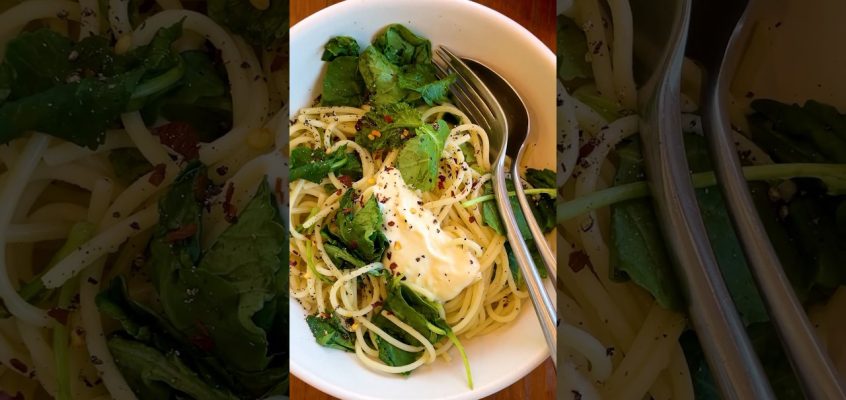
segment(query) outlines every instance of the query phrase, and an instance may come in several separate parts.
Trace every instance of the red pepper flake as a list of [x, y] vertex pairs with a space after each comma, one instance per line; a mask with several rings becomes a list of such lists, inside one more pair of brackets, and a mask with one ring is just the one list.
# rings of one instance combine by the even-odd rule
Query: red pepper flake
[[136, 221], [134, 221], [129, 225], [131, 229], [136, 230], [140, 230], [140, 224]]
[[194, 322], [198, 332], [194, 335], [189, 338], [190, 342], [202, 351], [209, 352], [214, 348], [214, 341], [210, 336], [209, 332], [207, 328], [201, 321], [198, 320]]
[[205, 203], [210, 196], [209, 188], [210, 184], [209, 177], [205, 174], [201, 174], [195, 182], [193, 189], [194, 199], [199, 202]]
[[187, 239], [195, 235], [197, 231], [197, 224], [192, 223], [173, 230], [172, 230], [167, 233], [165, 238], [167, 242], [172, 243], [181, 240]]
[[381, 307], [380, 306], [384, 303], [381, 300], [378, 300], [371, 305], [375, 308]]
[[270, 66], [270, 70], [271, 72], [275, 72], [279, 70], [288, 63], [288, 59], [280, 53], [277, 53], [272, 61]]
[[471, 215], [469, 218], [469, 222], [471, 223], [475, 223], [476, 221], [475, 217]]
[[187, 160], [192, 160], [197, 158], [199, 154], [199, 137], [193, 126], [185, 122], [178, 121], [171, 122], [153, 129], [153, 133], [159, 137], [160, 143], [172, 149], [181, 155]]
[[444, 183], [443, 181], [439, 181], [438, 183], [438, 187], [441, 191], [442, 190], [445, 188]]
[[282, 188], [282, 179], [278, 177], [275, 179], [274, 192], [277, 198], [277, 200], [280, 204], [284, 202], [284, 194]]
[[351, 176], [343, 175], [337, 178], [343, 184], [348, 187], [351, 187], [353, 183], [352, 177]]
[[392, 123], [394, 121], [392, 117], [389, 115], [384, 115], [383, 117], [384, 121], [388, 123]]
[[390, 221], [386, 224], [389, 226], [394, 226], [395, 224], [395, 222], [394, 221]]
[[289, 263], [290, 266], [293, 267], [297, 266], [298, 264], [299, 263], [295, 260], [291, 260]]
[[57, 308], [52, 308], [48, 310], [47, 315], [48, 315], [63, 325], [66, 325], [68, 320], [69, 314], [69, 310], [61, 308], [55, 307]]
[[583, 268], [591, 266], [589, 257], [587, 255], [584, 251], [579, 250], [570, 253], [569, 260], [569, 267], [575, 272], [580, 272]]
[[10, 361], [11, 366], [22, 373], [27, 373], [29, 369], [28, 369], [27, 365], [18, 359], [14, 358], [13, 357]]
[[399, 266], [394, 262], [393, 262], [389, 265], [389, 269], [392, 271], [393, 271]]
[[580, 147], [579, 152], [579, 157], [580, 159], [585, 157], [592, 153], [598, 143], [598, 142], [595, 138], [591, 138], [593, 139], [588, 140], [584, 145]]
[[229, 169], [227, 166], [223, 165], [222, 165], [216, 168], [217, 175], [224, 176], [228, 173]]
[[165, 176], [166, 168], [165, 164], [158, 164], [154, 166], [154, 167], [148, 179], [149, 183], [155, 186], [159, 186], [164, 180]]
[[231, 203], [234, 192], [234, 185], [230, 184], [227, 188], [225, 196], [225, 200], [222, 206], [223, 208], [225, 220], [230, 223], [235, 223], [237, 220], [237, 208]]

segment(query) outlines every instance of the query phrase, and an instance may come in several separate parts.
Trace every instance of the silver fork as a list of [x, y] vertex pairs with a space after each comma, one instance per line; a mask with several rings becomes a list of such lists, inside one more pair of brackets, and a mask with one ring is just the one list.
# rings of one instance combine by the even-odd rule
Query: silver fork
[[[536, 313], [539, 319], [553, 362], [557, 365], [556, 327], [557, 323], [556, 309], [535, 266], [526, 244], [520, 233], [514, 213], [510, 206], [507, 190], [505, 175], [506, 171], [505, 160], [509, 138], [508, 119], [499, 103], [489, 89], [467, 64], [442, 45], [435, 53], [435, 66], [442, 77], [447, 75], [450, 71], [454, 72], [457, 78], [451, 89], [456, 101], [472, 120], [488, 132], [492, 148], [498, 149], [492, 165], [493, 175], [493, 188], [497, 205], [507, 231], [507, 236], [523, 275]], [[517, 172], [515, 159], [514, 175], [515, 189], [521, 185]], [[532, 213], [527, 213], [526, 219], [532, 218]]]

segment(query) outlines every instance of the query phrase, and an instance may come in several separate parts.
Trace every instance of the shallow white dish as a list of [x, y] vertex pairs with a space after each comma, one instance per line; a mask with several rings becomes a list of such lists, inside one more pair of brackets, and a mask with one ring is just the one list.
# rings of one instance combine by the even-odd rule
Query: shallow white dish
[[[472, 2], [461, 0], [349, 0], [323, 10], [296, 24], [290, 31], [290, 106], [292, 116], [300, 108], [310, 105], [318, 94], [325, 65], [320, 59], [325, 43], [332, 37], [342, 35], [355, 37], [363, 50], [379, 30], [390, 23], [401, 23], [430, 40], [434, 47], [443, 44], [460, 55], [478, 60], [493, 68], [515, 86], [529, 109], [532, 128], [530, 135], [533, 145], [525, 158], [530, 166], [554, 169], [556, 132], [555, 55], [539, 40], [515, 22], [492, 10]], [[318, 346], [304, 321], [304, 311], [295, 300], [290, 304], [291, 372], [302, 380], [326, 393], [345, 399], [476, 399], [495, 393], [522, 378], [547, 358], [547, 348], [531, 304], [527, 299], [519, 317], [514, 323], [491, 334], [464, 341], [471, 366], [475, 385], [473, 390], [468, 389], [462, 364], [456, 350], [451, 351], [452, 362], [439, 361], [420, 368], [407, 377], [372, 371], [359, 362], [353, 354]]]
[[736, 73], [731, 89], [734, 98], [744, 106], [753, 98], [770, 98], [782, 101], [802, 104], [809, 98], [835, 106], [842, 111], [846, 110], [846, 81], [843, 77], [843, 72], [846, 67], [846, 54], [843, 50], [843, 39], [846, 35], [846, 24], [842, 24], [842, 18], [846, 13], [846, 3], [841, 0], [773, 0], [756, 9], [755, 19], [755, 31], [741, 54], [742, 61]]

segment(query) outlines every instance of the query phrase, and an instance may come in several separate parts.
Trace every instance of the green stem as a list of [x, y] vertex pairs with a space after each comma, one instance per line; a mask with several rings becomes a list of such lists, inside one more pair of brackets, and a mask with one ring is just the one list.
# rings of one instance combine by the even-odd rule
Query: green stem
[[[538, 188], [534, 189], [527, 189], [523, 192], [527, 195], [546, 194], [554, 197], [557, 193], [557, 189], [551, 188]], [[475, 198], [461, 203], [463, 207], [468, 207], [487, 201], [494, 200], [494, 195], [492, 194], [480, 196]], [[512, 191], [507, 193], [509, 197], [516, 196], [516, 192]]]
[[447, 329], [446, 334], [449, 339], [454, 345], [458, 350], [462, 358], [466, 373], [468, 384], [470, 389], [473, 389], [473, 381], [469, 363], [465, 350], [463, 346], [460, 342], [457, 337], [451, 329]]
[[171, 86], [181, 79], [184, 73], [184, 67], [182, 62], [180, 61], [177, 65], [164, 73], [146, 81], [138, 85], [132, 94], [130, 99], [136, 99], [143, 98], [161, 91]]
[[[777, 164], [743, 167], [743, 175], [749, 181], [761, 181], [787, 179], [800, 177], [821, 179], [828, 187], [830, 192], [838, 194], [846, 193], [846, 164], [788, 163], [790, 164]], [[588, 212], [619, 202], [646, 197], [650, 194], [647, 182], [637, 182], [613, 187], [592, 193], [567, 202], [557, 203], [557, 220], [559, 224], [570, 219]], [[717, 185], [717, 179], [714, 172], [704, 172], [691, 175], [691, 180], [694, 187], [698, 189]]]
[[[56, 365], [57, 383], [57, 400], [71, 400], [71, 378], [69, 364], [68, 344], [69, 340], [69, 332], [67, 324], [57, 323], [53, 332], [53, 346]], [[59, 295], [57, 307], [64, 310], [69, 310], [73, 297], [77, 293], [78, 277], [74, 277], [62, 286]]]

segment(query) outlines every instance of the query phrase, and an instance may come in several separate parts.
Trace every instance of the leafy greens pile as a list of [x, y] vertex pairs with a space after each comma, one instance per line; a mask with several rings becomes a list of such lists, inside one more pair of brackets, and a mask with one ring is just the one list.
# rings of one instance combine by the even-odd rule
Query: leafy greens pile
[[402, 102], [414, 105], [424, 103], [431, 105], [446, 101], [449, 87], [456, 78], [451, 75], [443, 79], [438, 79], [435, 68], [432, 62], [430, 41], [416, 35], [404, 26], [399, 24], [391, 24], [378, 35], [370, 46], [360, 53], [358, 43], [351, 37], [338, 37], [330, 39], [321, 58], [329, 64], [324, 78], [321, 104], [325, 106], [359, 106], [369, 100], [375, 107]]
[[256, 398], [267, 395], [287, 393], [288, 282], [286, 265], [287, 237], [271, 188], [264, 180], [237, 218], [206, 251], [201, 250], [202, 218], [209, 183], [205, 166], [196, 161], [188, 165], [159, 203], [160, 221], [150, 242], [148, 264], [161, 312], [130, 298], [123, 277], [116, 278], [96, 299], [102, 312], [119, 321], [123, 329], [113, 333], [108, 342], [117, 364], [137, 395], [142, 398], [182, 398], [186, 395], [200, 399]]

